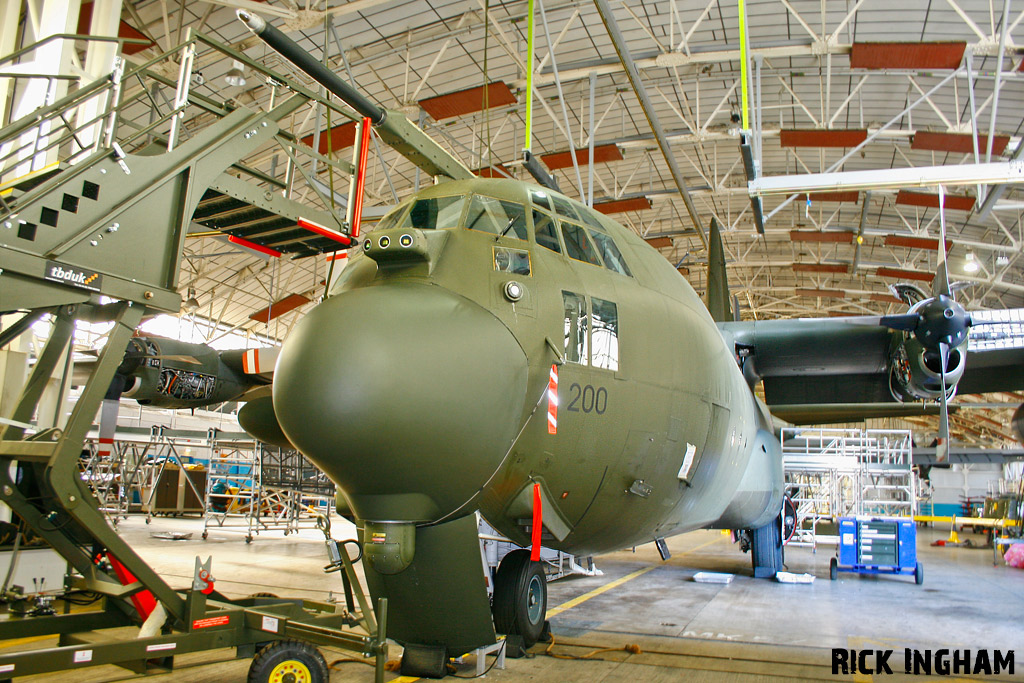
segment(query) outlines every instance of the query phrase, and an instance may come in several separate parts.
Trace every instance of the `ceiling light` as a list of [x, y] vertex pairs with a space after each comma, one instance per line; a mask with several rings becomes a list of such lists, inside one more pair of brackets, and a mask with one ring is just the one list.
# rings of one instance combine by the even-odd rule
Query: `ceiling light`
[[966, 256], [966, 261], [963, 267], [964, 272], [969, 273], [974, 273], [978, 271], [980, 266], [974, 256], [973, 252], [968, 252]]
[[999, 253], [996, 258], [995, 262], [997, 266], [1002, 267], [1009, 265], [1010, 261], [1008, 257], [1005, 253]]
[[243, 63], [237, 60], [233, 60], [231, 69], [225, 74], [224, 79], [229, 86], [244, 86], [246, 82]]
[[182, 303], [182, 309], [188, 314], [194, 314], [198, 309], [200, 305], [196, 297], [196, 293], [193, 287], [188, 289], [188, 298]]

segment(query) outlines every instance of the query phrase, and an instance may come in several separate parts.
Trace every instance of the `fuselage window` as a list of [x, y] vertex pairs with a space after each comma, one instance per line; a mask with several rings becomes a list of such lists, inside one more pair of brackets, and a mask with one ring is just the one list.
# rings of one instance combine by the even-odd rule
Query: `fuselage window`
[[507, 247], [493, 246], [494, 265], [494, 269], [498, 271], [529, 276], [531, 272], [530, 253], [524, 249], [516, 249]]
[[534, 204], [544, 209], [551, 210], [550, 197], [547, 193], [541, 190], [534, 190], [530, 192], [531, 199]]
[[599, 299], [592, 298], [592, 355], [591, 362], [594, 367], [618, 371], [618, 328], [617, 307], [615, 303]]
[[589, 232], [593, 238], [607, 268], [624, 275], [631, 276], [631, 273], [624, 261], [621, 253], [610, 236], [592, 229]]
[[402, 222], [400, 227], [423, 229], [444, 229], [457, 227], [465, 205], [465, 196], [450, 196], [417, 200]]
[[482, 196], [474, 196], [471, 202], [466, 221], [466, 228], [497, 235], [513, 237], [523, 240], [527, 239], [526, 215], [524, 206], [520, 204]]
[[572, 223], [560, 222], [567, 255], [573, 259], [601, 266], [596, 250], [583, 227]]
[[565, 349], [565, 358], [566, 362], [581, 364], [586, 364], [588, 360], [587, 308], [585, 298], [581, 295], [563, 290]]
[[533, 213], [534, 229], [537, 243], [541, 246], [553, 251], [557, 253], [561, 253], [561, 247], [555, 229], [553, 219], [549, 215], [534, 209]]

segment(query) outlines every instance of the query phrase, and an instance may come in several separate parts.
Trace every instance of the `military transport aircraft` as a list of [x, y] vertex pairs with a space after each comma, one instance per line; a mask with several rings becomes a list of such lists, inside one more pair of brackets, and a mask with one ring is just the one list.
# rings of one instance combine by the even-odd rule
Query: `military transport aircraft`
[[[406, 646], [403, 673], [442, 676], [447, 657], [495, 642], [496, 631], [525, 648], [537, 641], [545, 624], [546, 592], [543, 570], [526, 549], [536, 542], [580, 555], [602, 553], [705, 527], [741, 530], [758, 576], [772, 576], [782, 565], [780, 514], [783, 498], [781, 451], [771, 411], [804, 422], [921, 410], [918, 399], [945, 401], [957, 387], [974, 392], [1023, 388], [1022, 349], [967, 349], [971, 318], [953, 299], [942, 262], [931, 294], [919, 293], [907, 314], [871, 318], [731, 322], [719, 235], [712, 225], [708, 307], [675, 268], [631, 230], [550, 188], [514, 180], [475, 178], [459, 161], [415, 144], [397, 147], [440, 181], [409, 198], [381, 220], [323, 302], [302, 319], [284, 342], [273, 371], [272, 390], [258, 389], [240, 413], [243, 426], [257, 438], [298, 448], [339, 486], [339, 507], [358, 521], [370, 593], [389, 598], [388, 635]], [[203, 358], [199, 349], [148, 350], [143, 340], [124, 376], [153, 375], [150, 401], [171, 400], [174, 386], [161, 382], [167, 365], [187, 374], [187, 357]], [[238, 11], [250, 29], [344, 100], [353, 96], [316, 61], [252, 13]], [[488, 600], [477, 537], [476, 513], [523, 548], [506, 555], [494, 578], [493, 607]], [[210, 391], [219, 398], [268, 381], [226, 354], [198, 374], [216, 377]], [[394, 133], [402, 116], [360, 100], [355, 108]], [[769, 406], [752, 391], [762, 381]]]

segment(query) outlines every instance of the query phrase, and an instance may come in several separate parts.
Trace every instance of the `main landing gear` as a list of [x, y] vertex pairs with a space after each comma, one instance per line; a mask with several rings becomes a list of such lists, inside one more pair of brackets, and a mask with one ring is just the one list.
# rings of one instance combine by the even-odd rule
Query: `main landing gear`
[[784, 548], [785, 542], [792, 533], [790, 529], [784, 529], [784, 515], [780, 514], [761, 528], [741, 530], [738, 535], [742, 552], [750, 551], [752, 561], [754, 578], [772, 578], [780, 571], [784, 571]]
[[493, 600], [493, 613], [496, 632], [506, 634], [506, 657], [517, 657], [541, 639], [546, 630], [547, 587], [545, 574], [542, 563], [530, 561], [530, 550], [520, 549], [508, 553], [501, 561], [495, 576]]

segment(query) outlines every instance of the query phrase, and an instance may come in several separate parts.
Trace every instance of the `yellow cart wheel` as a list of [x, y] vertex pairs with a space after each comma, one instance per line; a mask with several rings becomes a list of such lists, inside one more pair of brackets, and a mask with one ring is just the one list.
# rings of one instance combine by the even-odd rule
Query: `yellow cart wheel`
[[249, 670], [248, 683], [327, 683], [329, 676], [327, 664], [321, 653], [312, 645], [304, 641], [292, 640], [284, 640], [271, 643], [262, 648], [253, 660]]

